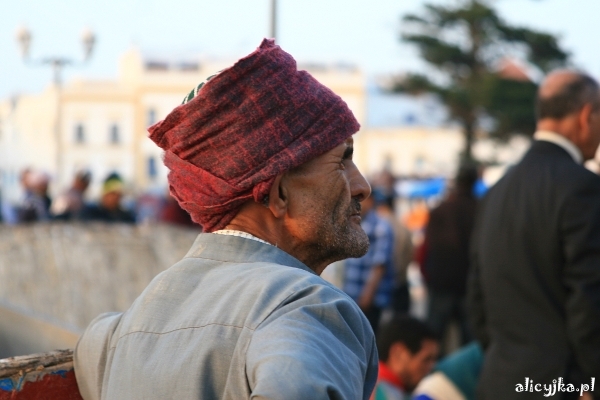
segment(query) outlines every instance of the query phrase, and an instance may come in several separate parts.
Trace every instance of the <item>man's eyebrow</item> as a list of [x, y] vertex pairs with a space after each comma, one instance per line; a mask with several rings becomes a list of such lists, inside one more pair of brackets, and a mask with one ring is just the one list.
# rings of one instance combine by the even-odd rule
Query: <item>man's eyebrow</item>
[[350, 146], [346, 148], [342, 157], [343, 160], [352, 159], [353, 153], [353, 148], [354, 147]]

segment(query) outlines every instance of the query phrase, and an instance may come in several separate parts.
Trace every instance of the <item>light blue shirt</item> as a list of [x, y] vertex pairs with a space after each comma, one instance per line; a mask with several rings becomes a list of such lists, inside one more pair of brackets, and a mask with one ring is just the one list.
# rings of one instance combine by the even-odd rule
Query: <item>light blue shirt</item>
[[240, 237], [201, 233], [184, 259], [156, 277], [126, 312], [101, 315], [92, 322], [78, 343], [74, 356], [75, 372], [80, 391], [84, 399], [330, 399], [368, 399], [377, 379], [377, 354], [374, 337], [368, 322], [355, 303], [344, 293], [322, 279], [301, 262], [276, 247]]

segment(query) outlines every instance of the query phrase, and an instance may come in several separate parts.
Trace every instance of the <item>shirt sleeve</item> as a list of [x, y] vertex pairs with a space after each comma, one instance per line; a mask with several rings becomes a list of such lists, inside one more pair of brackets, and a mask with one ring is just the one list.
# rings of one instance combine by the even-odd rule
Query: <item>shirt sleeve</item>
[[376, 382], [378, 358], [373, 333], [366, 319], [354, 302], [341, 292], [324, 285], [313, 285], [295, 292], [284, 301], [255, 331], [247, 352], [247, 375], [253, 399], [368, 399]]
[[102, 397], [102, 389], [104, 374], [104, 369], [107, 362], [110, 343], [113, 333], [121, 319], [122, 313], [113, 313], [102, 314], [92, 321], [77, 343], [74, 353], [74, 367], [77, 383], [81, 396], [86, 400], [100, 400]]

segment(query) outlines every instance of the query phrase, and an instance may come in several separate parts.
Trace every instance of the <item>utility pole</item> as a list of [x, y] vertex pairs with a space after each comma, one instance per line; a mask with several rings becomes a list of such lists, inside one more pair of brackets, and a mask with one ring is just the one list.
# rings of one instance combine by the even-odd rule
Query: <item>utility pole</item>
[[271, 38], [276, 39], [277, 29], [277, 0], [271, 0], [271, 17], [270, 36]]

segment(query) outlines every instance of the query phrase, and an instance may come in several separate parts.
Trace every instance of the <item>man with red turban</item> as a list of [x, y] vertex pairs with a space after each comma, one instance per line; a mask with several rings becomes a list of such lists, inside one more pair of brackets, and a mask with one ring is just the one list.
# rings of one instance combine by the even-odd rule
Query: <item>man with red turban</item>
[[297, 71], [294, 59], [271, 40], [265, 40], [256, 51], [199, 85], [163, 120], [150, 128], [150, 138], [165, 151], [164, 161], [169, 170], [170, 193], [203, 229], [185, 258], [155, 278], [127, 312], [105, 314], [94, 320], [80, 339], [75, 352], [75, 372], [83, 399], [162, 399], [166, 398], [237, 399], [249, 398], [314, 399], [368, 399], [377, 378], [377, 354], [372, 328], [354, 301], [318, 276], [328, 264], [338, 260], [364, 255], [368, 248], [368, 239], [360, 225], [360, 202], [370, 194], [369, 186], [352, 161], [353, 135], [360, 127], [344, 101], [304, 71]]

